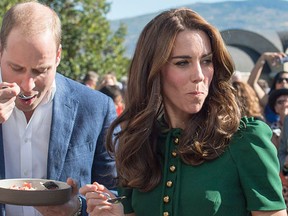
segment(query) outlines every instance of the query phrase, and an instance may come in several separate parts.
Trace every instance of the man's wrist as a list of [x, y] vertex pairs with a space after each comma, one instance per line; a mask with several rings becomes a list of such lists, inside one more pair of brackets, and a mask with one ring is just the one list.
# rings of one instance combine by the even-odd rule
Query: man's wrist
[[82, 214], [82, 200], [80, 196], [78, 196], [78, 198], [79, 206], [77, 210], [73, 215], [74, 216], [81, 216]]

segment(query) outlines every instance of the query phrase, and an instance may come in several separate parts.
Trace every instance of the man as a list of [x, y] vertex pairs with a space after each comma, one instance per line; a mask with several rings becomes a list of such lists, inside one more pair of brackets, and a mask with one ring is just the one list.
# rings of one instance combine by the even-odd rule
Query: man
[[83, 84], [92, 89], [96, 89], [98, 81], [99, 76], [96, 72], [92, 71], [88, 71], [83, 80]]
[[0, 215], [11, 215], [15, 216], [30, 215], [54, 215], [86, 215], [86, 204], [84, 199], [78, 197], [78, 189], [75, 183], [79, 186], [96, 181], [101, 182], [109, 188], [113, 188], [113, 180], [115, 176], [114, 161], [108, 155], [104, 146], [104, 139], [106, 131], [110, 124], [117, 117], [113, 102], [110, 98], [79, 83], [64, 77], [56, 72], [61, 58], [61, 26], [59, 18], [55, 12], [48, 7], [36, 2], [19, 3], [8, 10], [3, 19], [0, 36], [0, 62], [1, 68], [0, 99], [0, 156], [0, 178], [44, 178], [65, 181], [73, 187], [73, 193], [69, 202], [59, 206], [37, 207], [38, 208], [8, 205], [2, 205]]

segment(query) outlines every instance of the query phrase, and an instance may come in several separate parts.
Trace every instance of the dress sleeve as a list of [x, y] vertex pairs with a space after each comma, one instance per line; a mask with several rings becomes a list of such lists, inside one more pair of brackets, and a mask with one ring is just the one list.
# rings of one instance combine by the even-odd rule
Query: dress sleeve
[[230, 147], [231, 155], [237, 167], [241, 184], [245, 196], [247, 201], [247, 208], [249, 211], [258, 210], [266, 211], [284, 209], [286, 208], [282, 193], [282, 187], [279, 175], [279, 162], [277, 156], [277, 150], [271, 140], [272, 132], [268, 125], [262, 121], [251, 118], [243, 118], [239, 130], [233, 138]]
[[134, 211], [132, 207], [132, 195], [133, 189], [127, 188], [123, 188], [119, 187], [118, 190], [119, 197], [120, 196], [126, 196], [126, 199], [123, 200], [122, 203], [124, 207], [124, 213], [127, 214], [133, 213]]

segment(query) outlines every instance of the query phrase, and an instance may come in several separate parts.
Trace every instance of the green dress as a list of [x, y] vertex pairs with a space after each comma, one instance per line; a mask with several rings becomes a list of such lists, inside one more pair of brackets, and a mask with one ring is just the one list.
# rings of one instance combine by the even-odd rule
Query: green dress
[[271, 141], [272, 133], [268, 125], [260, 120], [255, 120], [252, 118], [242, 118], [239, 129], [234, 135], [229, 146], [223, 154], [218, 158], [210, 162], [206, 162], [198, 166], [185, 165], [175, 153], [178, 143], [181, 138], [181, 129], [172, 129], [159, 137], [159, 141], [163, 162], [164, 169], [161, 183], [150, 192], [143, 193], [136, 189], [127, 189], [119, 188], [119, 193], [128, 197], [124, 203], [125, 214], [134, 212], [137, 216], [206, 216], [214, 215], [221, 216], [245, 216], [250, 215], [250, 211], [261, 211], [280, 210], [286, 208], [282, 193], [282, 188], [279, 176], [279, 165], [276, 150]]

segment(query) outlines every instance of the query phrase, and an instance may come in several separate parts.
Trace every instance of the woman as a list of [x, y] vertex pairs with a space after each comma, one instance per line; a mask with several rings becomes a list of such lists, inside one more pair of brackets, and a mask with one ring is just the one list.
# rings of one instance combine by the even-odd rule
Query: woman
[[[180, 216], [190, 215], [205, 216], [214, 215], [247, 216], [250, 212], [254, 215], [286, 215], [284, 202], [281, 192], [281, 183], [278, 173], [279, 166], [275, 148], [271, 142], [271, 131], [263, 121], [250, 118], [241, 118], [230, 80], [234, 69], [233, 64], [219, 32], [196, 13], [189, 9], [182, 8], [163, 12], [146, 25], [139, 38], [128, 76], [127, 102], [124, 112], [114, 123], [108, 133], [107, 148], [115, 156], [119, 179], [119, 196], [126, 196], [122, 204], [110, 204], [104, 192], [114, 197], [104, 186], [96, 183], [82, 187], [79, 192], [87, 197], [87, 211], [90, 215], [107, 216], [114, 215], [145, 216], [149, 215]], [[113, 128], [121, 124], [122, 130], [114, 141], [111, 137]]]

